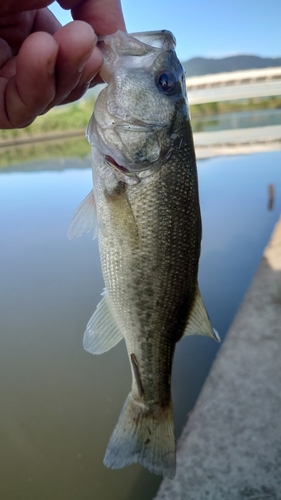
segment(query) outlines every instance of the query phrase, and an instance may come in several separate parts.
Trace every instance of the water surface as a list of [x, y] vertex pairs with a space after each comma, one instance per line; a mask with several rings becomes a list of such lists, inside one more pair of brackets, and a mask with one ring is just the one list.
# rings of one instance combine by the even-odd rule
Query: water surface
[[[90, 235], [68, 242], [66, 233], [73, 211], [91, 188], [90, 161], [64, 160], [64, 170], [56, 171], [57, 162], [45, 161], [38, 172], [8, 172], [0, 174], [0, 305], [0, 421], [0, 498], [4, 500], [149, 500], [155, 494], [161, 479], [137, 465], [121, 470], [108, 470], [102, 463], [107, 443], [131, 385], [131, 373], [123, 341], [108, 353], [94, 357], [82, 349], [83, 331], [100, 298], [103, 287], [97, 244]], [[203, 229], [202, 254], [199, 273], [201, 290], [214, 326], [224, 336], [247, 289], [281, 210], [281, 152], [274, 152], [247, 156], [215, 158], [198, 162]], [[188, 412], [192, 409], [219, 346], [208, 338], [190, 337], [181, 341], [176, 351], [173, 375], [173, 394], [177, 438], [186, 422]], [[268, 210], [268, 184], [274, 184], [276, 196], [273, 210]]]

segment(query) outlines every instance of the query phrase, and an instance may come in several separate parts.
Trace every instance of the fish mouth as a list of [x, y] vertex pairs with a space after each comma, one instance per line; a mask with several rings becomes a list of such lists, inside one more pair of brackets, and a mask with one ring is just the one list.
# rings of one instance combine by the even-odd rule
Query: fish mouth
[[[168, 50], [174, 50], [176, 45], [176, 41], [173, 35], [170, 31], [165, 30], [146, 32], [141, 32], [128, 34], [119, 30], [112, 35], [98, 36], [98, 47], [102, 53], [104, 60], [104, 62], [99, 73], [102, 79], [107, 83], [111, 80], [113, 72], [113, 63], [121, 56], [146, 56], [154, 58], [158, 54]], [[138, 65], [137, 61], [134, 62]]]
[[104, 156], [106, 161], [122, 172], [126, 174], [130, 174], [130, 171], [121, 165], [118, 164], [111, 156], [107, 155]]

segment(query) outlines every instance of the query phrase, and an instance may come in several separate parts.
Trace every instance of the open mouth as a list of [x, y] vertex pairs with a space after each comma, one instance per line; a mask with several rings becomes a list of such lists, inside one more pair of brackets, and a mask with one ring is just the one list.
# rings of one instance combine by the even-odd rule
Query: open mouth
[[129, 171], [124, 167], [118, 164], [111, 156], [107, 155], [105, 155], [105, 160], [109, 163], [117, 168], [121, 171], [125, 173], [129, 173]]

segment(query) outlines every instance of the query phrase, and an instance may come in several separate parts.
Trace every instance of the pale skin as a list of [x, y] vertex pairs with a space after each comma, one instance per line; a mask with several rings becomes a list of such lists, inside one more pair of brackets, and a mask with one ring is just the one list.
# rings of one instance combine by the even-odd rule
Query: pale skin
[[125, 31], [125, 25], [119, 0], [62, 0], [58, 2], [63, 8], [70, 9], [74, 21], [63, 27], [46, 7], [53, 2], [48, 0], [1, 0], [0, 5], [0, 128], [5, 129], [18, 128], [27, 126], [39, 115], [45, 113], [54, 106], [74, 101], [80, 98], [88, 88], [98, 81], [98, 73], [102, 63], [102, 56], [96, 45], [98, 35], [104, 35], [113, 33], [120, 29]]

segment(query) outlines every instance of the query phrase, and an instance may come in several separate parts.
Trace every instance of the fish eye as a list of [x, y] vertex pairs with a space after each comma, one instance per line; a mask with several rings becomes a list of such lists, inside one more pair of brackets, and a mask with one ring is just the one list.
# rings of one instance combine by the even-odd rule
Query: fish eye
[[169, 71], [164, 71], [160, 73], [159, 73], [156, 78], [156, 83], [158, 87], [162, 89], [165, 93], [169, 93], [174, 88], [177, 81], [177, 77], [173, 72]]

